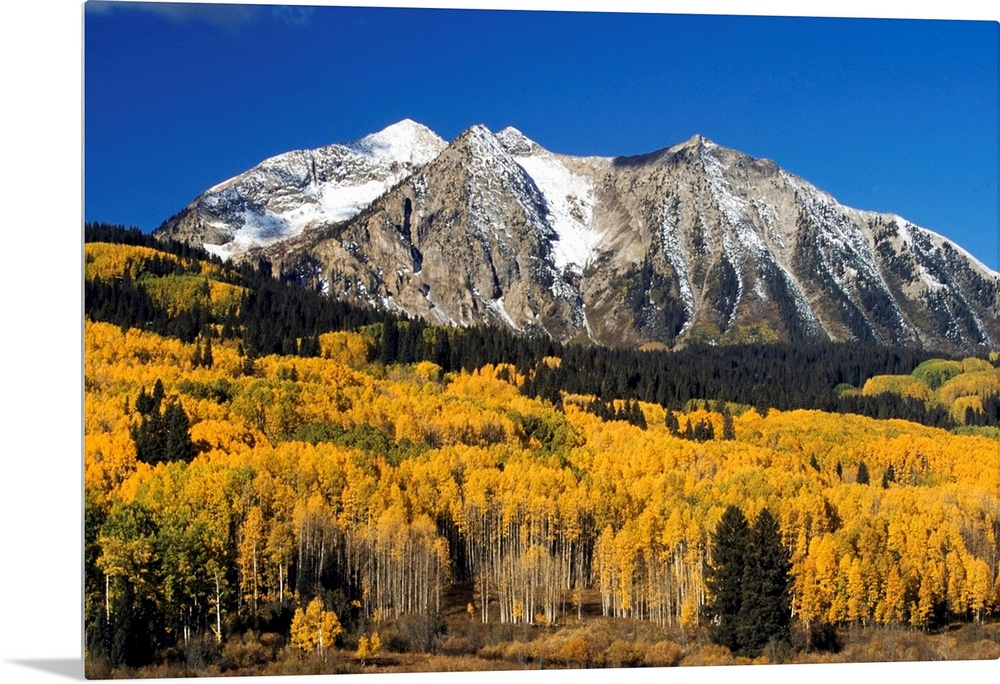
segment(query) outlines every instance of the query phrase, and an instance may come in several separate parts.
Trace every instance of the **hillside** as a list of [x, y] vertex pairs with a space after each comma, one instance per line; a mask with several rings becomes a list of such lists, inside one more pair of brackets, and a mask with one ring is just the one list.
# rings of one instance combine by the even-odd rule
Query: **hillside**
[[[985, 359], [883, 358], [882, 369], [838, 388], [828, 385], [830, 397], [904, 397], [970, 424], [952, 431], [907, 421], [801, 409], [757, 408], [722, 395], [666, 405], [615, 394], [631, 385], [623, 357], [607, 356], [604, 394], [568, 389], [559, 370], [574, 367], [570, 348], [501, 333], [489, 348], [473, 329], [437, 328], [387, 317], [367, 321], [359, 311], [260, 273], [180, 253], [101, 241], [85, 246], [89, 320], [84, 325], [85, 603], [87, 664], [92, 675], [380, 671], [446, 657], [454, 668], [703, 664], [739, 661], [711, 640], [706, 583], [715, 548], [715, 530], [728, 505], [739, 506], [751, 521], [772, 512], [790, 558], [789, 597], [795, 632], [791, 642], [758, 656], [768, 662], [835, 656], [846, 634], [906, 626], [931, 635], [951, 624], [962, 625], [965, 646], [941, 650], [936, 657], [996, 657], [1000, 582], [998, 471], [995, 420], [997, 369]], [[127, 309], [110, 306], [108, 292], [148, 297], [150, 318], [137, 322], [96, 320], [98, 312], [127, 316]], [[273, 334], [250, 303], [263, 300], [279, 321], [299, 321], [299, 337]], [[311, 624], [328, 634], [325, 650], [314, 641]]]

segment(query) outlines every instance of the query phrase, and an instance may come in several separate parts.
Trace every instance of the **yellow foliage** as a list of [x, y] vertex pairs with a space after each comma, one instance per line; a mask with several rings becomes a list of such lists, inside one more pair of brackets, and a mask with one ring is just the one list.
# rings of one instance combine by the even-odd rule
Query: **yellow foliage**
[[122, 484], [136, 469], [136, 457], [135, 446], [127, 432], [120, 431], [113, 434], [103, 433], [86, 435], [84, 447], [84, 484], [85, 490], [107, 493], [116, 491]]
[[371, 657], [372, 655], [368, 637], [362, 634], [358, 641], [358, 646], [355, 654], [357, 658], [363, 660]]
[[952, 419], [956, 424], [960, 425], [965, 424], [966, 411], [969, 409], [976, 413], [982, 413], [984, 409], [981, 396], [976, 395], [971, 396], [960, 396], [953, 401], [949, 412]]
[[181, 260], [176, 256], [147, 247], [118, 244], [102, 243], [84, 243], [84, 274], [87, 279], [99, 278], [105, 280], [123, 278], [126, 274], [134, 280], [143, 272], [144, 264], [151, 259], [157, 258], [173, 263], [177, 263]]
[[[592, 548], [591, 575], [605, 614], [653, 620], [670, 627], [697, 628], [705, 593], [703, 570], [711, 557], [711, 533], [728, 504], [737, 503], [752, 521], [765, 506], [775, 514], [792, 555], [796, 615], [815, 620], [922, 623], [940, 601], [985, 616], [1000, 609], [991, 567], [1000, 474], [995, 439], [958, 435], [906, 422], [809, 411], [770, 411], [765, 418], [751, 408], [734, 416], [737, 440], [688, 441], [669, 434], [661, 407], [642, 404], [649, 429], [602, 419], [579, 408], [589, 399], [566, 396], [564, 413], [518, 392], [521, 379], [510, 366], [491, 366], [438, 379], [439, 369], [429, 362], [391, 370], [378, 378], [366, 372], [368, 341], [354, 332], [323, 335], [321, 358], [266, 357], [259, 360], [260, 377], [242, 377], [237, 351], [226, 344], [213, 345], [214, 366], [192, 368], [193, 345], [100, 323], [85, 324], [84, 487], [101, 506], [140, 503], [161, 520], [199, 521], [220, 561], [230, 563], [245, 604], [260, 596], [288, 596], [288, 571], [301, 554], [343, 553], [364, 568], [357, 608], [367, 615], [397, 616], [413, 605], [431, 606], [450, 579], [451, 552], [445, 526], [461, 532], [475, 585], [474, 614], [500, 610], [502, 621], [552, 622], [584, 585], [582, 548]], [[167, 396], [179, 400], [191, 421], [190, 436], [203, 452], [191, 462], [152, 466], [137, 462], [130, 434], [136, 395], [162, 379]], [[292, 641], [303, 653], [331, 646], [340, 626], [314, 601], [294, 613]], [[971, 368], [949, 379], [936, 393], [955, 412], [979, 409], [997, 374]], [[931, 387], [916, 378], [884, 376], [865, 385], [866, 394], [881, 387], [932, 401]], [[145, 546], [127, 547], [108, 537], [103, 565], [110, 572], [142, 560]], [[561, 643], [557, 661], [586, 665], [602, 650], [582, 638]], [[720, 414], [692, 406], [679, 422], [711, 421], [717, 437], [723, 432]], [[668, 645], [645, 652], [647, 662], [677, 661], [681, 654]], [[295, 438], [306, 425], [330, 439], [313, 444]], [[871, 473], [871, 486], [855, 484], [852, 475], [863, 460]], [[732, 661], [726, 652], [705, 650], [691, 657], [704, 661]], [[377, 634], [365, 637], [365, 657], [378, 653]], [[891, 466], [895, 481], [879, 485]]]
[[884, 393], [889, 393], [926, 402], [932, 399], [933, 393], [930, 387], [923, 381], [910, 375], [880, 375], [867, 379], [860, 393], [864, 396], [874, 396]]
[[144, 286], [152, 298], [164, 306], [171, 316], [189, 309], [196, 303], [209, 310], [219, 317], [225, 316], [230, 307], [238, 307], [245, 289], [237, 286], [209, 279], [202, 275], [188, 274], [145, 279]]
[[1000, 394], [1000, 378], [995, 370], [990, 369], [963, 373], [953, 378], [941, 386], [938, 392], [939, 399], [946, 405], [950, 407], [959, 397], [970, 396], [977, 396], [983, 398], [991, 394]]
[[300, 606], [294, 613], [291, 628], [291, 644], [304, 653], [308, 653], [318, 650], [322, 656], [324, 650], [333, 647], [337, 636], [342, 633], [343, 629], [335, 612], [325, 610], [321, 599], [317, 596], [308, 605], [304, 612]]
[[333, 332], [320, 335], [320, 347], [322, 357], [344, 365], [358, 367], [366, 363], [369, 351], [370, 341], [359, 333], [343, 332]]

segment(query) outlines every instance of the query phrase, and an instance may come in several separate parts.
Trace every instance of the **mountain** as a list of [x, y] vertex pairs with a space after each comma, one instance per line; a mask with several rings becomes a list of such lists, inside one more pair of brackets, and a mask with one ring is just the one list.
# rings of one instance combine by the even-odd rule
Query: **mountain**
[[234, 260], [266, 258], [281, 273], [336, 296], [451, 325], [501, 324], [526, 333], [611, 346], [678, 345], [693, 342], [856, 340], [962, 353], [995, 350], [1000, 342], [1000, 276], [945, 238], [894, 215], [852, 209], [773, 163], [719, 146], [700, 136], [649, 154], [631, 157], [573, 157], [548, 151], [511, 127], [496, 133], [475, 125], [449, 144], [421, 125], [405, 120], [355, 143], [280, 155], [209, 190], [155, 231]]
[[348, 219], [419, 167], [432, 159], [446, 147], [446, 142], [424, 126], [405, 120], [353, 143], [331, 145], [314, 150], [293, 151], [267, 159], [248, 171], [209, 189], [155, 232], [190, 243], [203, 245], [209, 252], [224, 258], [238, 257], [253, 249], [289, 239], [315, 227]]

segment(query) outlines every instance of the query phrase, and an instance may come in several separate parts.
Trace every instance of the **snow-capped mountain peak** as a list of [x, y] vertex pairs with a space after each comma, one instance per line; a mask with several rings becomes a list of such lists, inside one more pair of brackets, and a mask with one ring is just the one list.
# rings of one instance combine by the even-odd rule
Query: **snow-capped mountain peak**
[[538, 151], [544, 151], [538, 144], [528, 138], [520, 131], [512, 126], [508, 126], [496, 134], [496, 137], [505, 148], [513, 155], [517, 157], [527, 157]]
[[354, 142], [279, 155], [207, 191], [156, 232], [232, 258], [265, 257], [280, 271], [337, 296], [448, 324], [471, 325], [488, 320], [517, 330], [611, 345], [738, 341], [751, 329], [792, 341], [855, 340], [976, 353], [1000, 347], [1000, 276], [946, 239], [894, 215], [852, 209], [773, 162], [720, 146], [701, 135], [649, 154], [626, 157], [578, 157], [551, 152], [510, 126], [493, 135], [484, 125], [473, 125], [449, 144], [422, 125], [407, 119]]
[[434, 159], [448, 144], [428, 128], [407, 119], [351, 143], [336, 143], [313, 150], [298, 150], [271, 157], [244, 173], [214, 186], [194, 200], [187, 208], [158, 229], [201, 244], [206, 250], [225, 259], [241, 256], [251, 251], [298, 237], [312, 228], [339, 223], [356, 215], [387, 190], [421, 166]]
[[447, 143], [430, 129], [410, 119], [405, 119], [387, 127], [381, 131], [368, 135], [354, 143], [349, 143], [347, 147], [387, 162], [403, 162], [415, 165], [422, 165], [430, 161], [446, 147]]

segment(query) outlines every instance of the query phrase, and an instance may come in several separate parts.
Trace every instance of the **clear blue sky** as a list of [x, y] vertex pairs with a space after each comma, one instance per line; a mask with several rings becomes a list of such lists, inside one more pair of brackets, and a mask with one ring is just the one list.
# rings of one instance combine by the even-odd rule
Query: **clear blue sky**
[[276, 153], [357, 139], [403, 118], [413, 118], [449, 140], [477, 122], [495, 131], [511, 124], [551, 151], [580, 155], [638, 154], [666, 147], [699, 133], [725, 146], [771, 159], [852, 207], [893, 212], [952, 239], [998, 270], [998, 24], [994, 21], [963, 21], [769, 17], [237, 5], [164, 5], [88, 2], [84, 11], [85, 159], [85, 218], [153, 229], [204, 190]]

